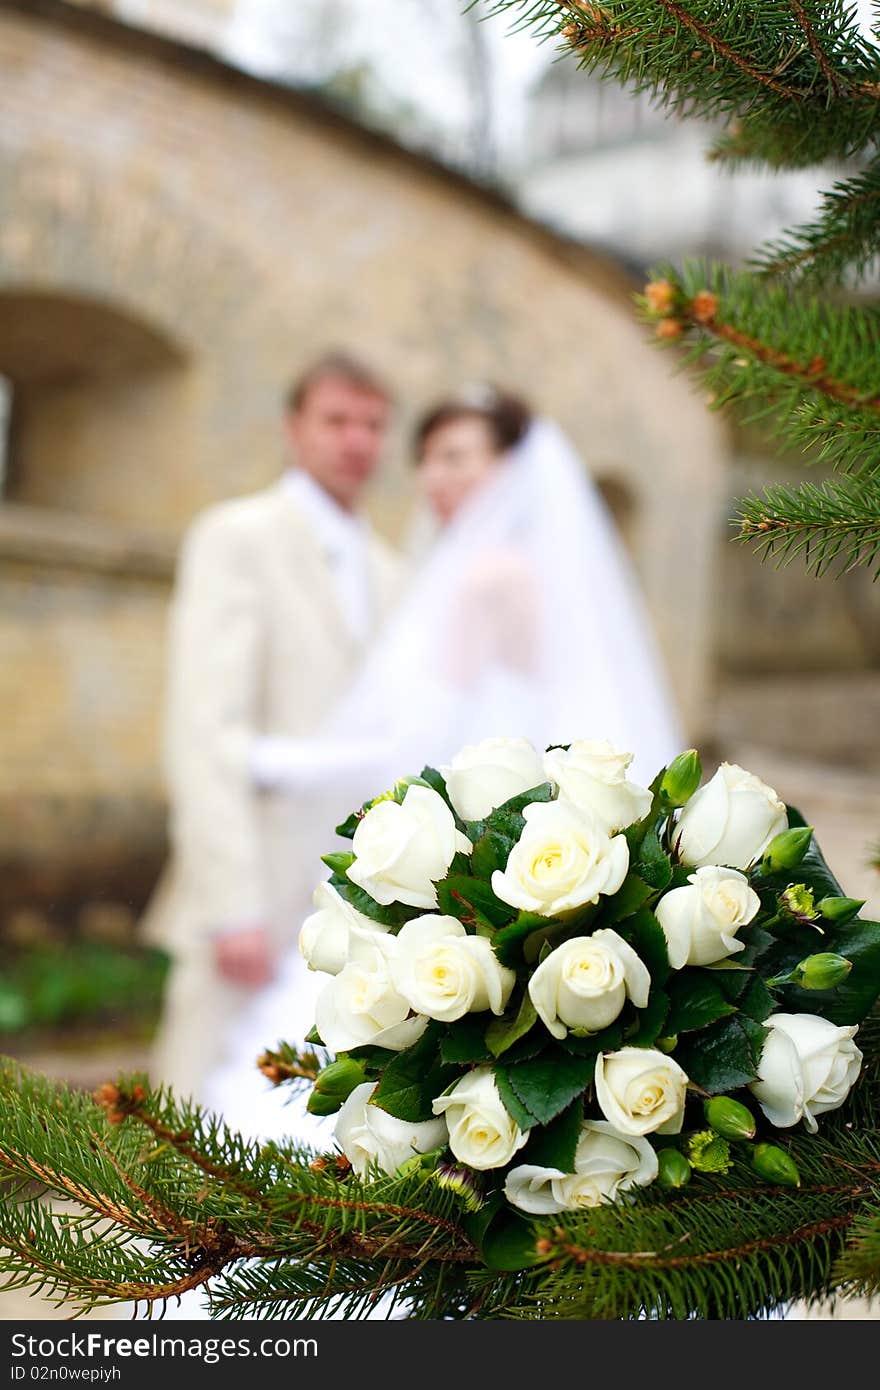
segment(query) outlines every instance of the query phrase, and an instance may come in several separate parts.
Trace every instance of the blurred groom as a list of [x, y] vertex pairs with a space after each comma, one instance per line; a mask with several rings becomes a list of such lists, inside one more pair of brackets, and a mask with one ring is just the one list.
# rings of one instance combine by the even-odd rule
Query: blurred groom
[[276, 484], [254, 495], [215, 505], [198, 517], [184, 540], [171, 614], [165, 757], [171, 805], [172, 858], [149, 911], [144, 934], [172, 954], [172, 965], [150, 1077], [198, 1099], [205, 1074], [222, 1057], [224, 1041], [252, 996], [273, 978], [281, 951], [292, 946], [320, 873], [319, 855], [339, 806], [324, 806], [318, 784], [295, 797], [275, 797], [259, 788], [258, 753], [275, 740], [308, 740], [352, 676], [375, 626], [394, 598], [399, 573], [392, 554], [357, 514], [362, 495], [382, 460], [391, 413], [390, 393], [368, 365], [340, 353], [317, 362], [291, 387], [283, 420], [290, 465]]

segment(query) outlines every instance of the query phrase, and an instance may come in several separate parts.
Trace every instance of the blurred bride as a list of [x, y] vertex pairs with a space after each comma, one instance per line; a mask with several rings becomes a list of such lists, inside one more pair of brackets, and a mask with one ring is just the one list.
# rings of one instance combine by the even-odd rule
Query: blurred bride
[[[339, 819], [402, 776], [447, 763], [464, 746], [497, 735], [525, 735], [539, 748], [580, 739], [603, 739], [636, 755], [631, 774], [646, 783], [684, 743], [631, 567], [600, 497], [565, 435], [550, 421], [532, 418], [522, 402], [486, 387], [437, 404], [422, 420], [415, 434], [417, 478], [433, 538], [399, 607], [319, 737], [307, 740], [263, 739], [253, 751], [253, 777], [268, 795], [295, 797], [317, 782], [338, 790]], [[300, 1098], [268, 1093], [254, 1067], [254, 1058], [279, 1038], [298, 1043], [310, 1028], [321, 977], [309, 972], [293, 942], [276, 980], [255, 1001], [234, 1042], [235, 1063], [217, 1069], [206, 1086], [207, 1100], [234, 1127], [263, 1138], [288, 1136], [329, 1147], [333, 1124], [308, 1115]], [[324, 850], [334, 847], [329, 827]]]

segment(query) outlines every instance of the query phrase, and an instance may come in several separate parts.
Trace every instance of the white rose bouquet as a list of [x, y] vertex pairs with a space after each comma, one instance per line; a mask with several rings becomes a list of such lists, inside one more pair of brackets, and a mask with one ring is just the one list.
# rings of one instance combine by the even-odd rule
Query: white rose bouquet
[[725, 1173], [738, 1153], [759, 1178], [782, 1186], [800, 1181], [784, 1137], [796, 1125], [815, 1133], [822, 1115], [843, 1105], [860, 1073], [858, 1028], [880, 994], [880, 925], [858, 917], [862, 904], [842, 894], [801, 816], [755, 775], [726, 763], [705, 784], [696, 751], [682, 753], [645, 788], [628, 779], [631, 755], [594, 740], [538, 752], [526, 740], [496, 738], [462, 750], [447, 767], [405, 779], [338, 827], [352, 849], [325, 856], [332, 876], [315, 891], [315, 912], [302, 927], [300, 947], [310, 967], [327, 975], [309, 1042], [337, 1053], [315, 1080], [308, 1109], [338, 1116], [335, 1138], [357, 1178], [416, 1169], [463, 1195], [477, 1238], [499, 1214], [535, 1217], [634, 1199], [640, 1188], [678, 1188], [698, 1174]]

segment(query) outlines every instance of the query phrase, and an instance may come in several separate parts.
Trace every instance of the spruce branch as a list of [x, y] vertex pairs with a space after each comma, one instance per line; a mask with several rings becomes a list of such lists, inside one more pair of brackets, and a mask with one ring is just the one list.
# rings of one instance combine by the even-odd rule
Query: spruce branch
[[[196, 1108], [135, 1082], [101, 1088], [101, 1104], [8, 1066], [0, 1077], [0, 1117], [4, 1132], [0, 1172], [8, 1196], [0, 1205], [1, 1273], [16, 1283], [74, 1299], [81, 1308], [119, 1300], [154, 1304], [201, 1285], [209, 1292], [213, 1317], [361, 1316], [402, 1306], [411, 1317], [618, 1317], [753, 1316], [791, 1297], [824, 1295], [835, 1286], [835, 1263], [880, 1202], [880, 1100], [873, 1061], [844, 1111], [826, 1118], [821, 1140], [795, 1134], [786, 1142], [804, 1178], [800, 1190], [768, 1187], [741, 1161], [725, 1179], [706, 1178], [674, 1195], [650, 1188], [630, 1207], [606, 1207], [532, 1223], [536, 1265], [513, 1274], [485, 1268], [462, 1226], [461, 1199], [423, 1172], [361, 1183], [331, 1155], [318, 1157], [293, 1145], [250, 1145]], [[21, 1182], [38, 1174], [43, 1192], [80, 1195], [77, 1211], [54, 1209], [33, 1195], [21, 1200]], [[873, 1278], [870, 1248], [859, 1278]], [[865, 1048], [873, 1046], [871, 1024], [865, 1024]]]
[[781, 275], [799, 286], [808, 281], [813, 285], [853, 283], [876, 271], [880, 246], [880, 161], [874, 161], [868, 168], [851, 178], [837, 183], [823, 195], [817, 216], [811, 222], [792, 229], [759, 250], [751, 263], [760, 272], [767, 275]]
[[740, 539], [752, 542], [761, 555], [774, 557], [783, 565], [798, 556], [803, 558], [809, 570], [818, 576], [833, 568], [843, 574], [858, 566], [872, 567], [874, 579], [880, 578], [880, 477], [864, 482], [857, 480], [829, 480], [821, 484], [804, 483], [797, 487], [776, 485], [743, 499], [739, 509]]
[[726, 0], [620, 0], [593, 3], [589, 0], [497, 0], [495, 11], [515, 11], [543, 37], [555, 35], [565, 49], [573, 50], [584, 68], [649, 93], [656, 102], [680, 114], [735, 123], [738, 129], [731, 147], [720, 146], [722, 155], [760, 159], [777, 166], [800, 167], [829, 158], [850, 158], [877, 139], [880, 51], [858, 31], [854, 9], [834, 0], [767, 0], [760, 5], [732, 5]]
[[880, 357], [880, 316], [871, 306], [827, 305], [811, 295], [793, 296], [785, 284], [694, 262], [679, 272], [665, 267], [649, 285], [641, 303], [659, 341], [686, 344], [685, 363], [693, 367], [716, 410], [733, 404], [743, 407], [746, 420], [761, 420], [786, 447], [811, 451], [814, 458], [864, 481], [880, 470], [880, 380], [876, 365]]

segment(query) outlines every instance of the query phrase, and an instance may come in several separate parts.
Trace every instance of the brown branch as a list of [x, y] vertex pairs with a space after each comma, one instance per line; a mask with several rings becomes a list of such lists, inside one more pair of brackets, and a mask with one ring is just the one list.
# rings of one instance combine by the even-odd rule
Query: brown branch
[[[759, 1237], [734, 1247], [688, 1255], [665, 1257], [665, 1251], [609, 1251], [586, 1248], [565, 1241], [563, 1229], [557, 1228], [557, 1243], [550, 1241], [538, 1242], [541, 1254], [567, 1257], [578, 1265], [612, 1265], [618, 1267], [669, 1269], [709, 1264], [739, 1259], [761, 1252], [783, 1247], [824, 1235], [851, 1225], [855, 1218], [855, 1212], [815, 1222], [775, 1236]], [[678, 1243], [689, 1237], [683, 1235]]]
[[820, 69], [836, 96], [841, 96], [841, 85], [840, 80], [818, 39], [800, 0], [789, 0], [799, 26], [807, 39], [811, 51]]
[[801, 381], [804, 386], [821, 393], [838, 402], [855, 408], [880, 413], [880, 395], [867, 397], [855, 388], [826, 373], [826, 362], [819, 356], [806, 365], [715, 317], [698, 319], [686, 307], [678, 313], [678, 319], [691, 327], [697, 327], [750, 354], [757, 360], [794, 379]]

